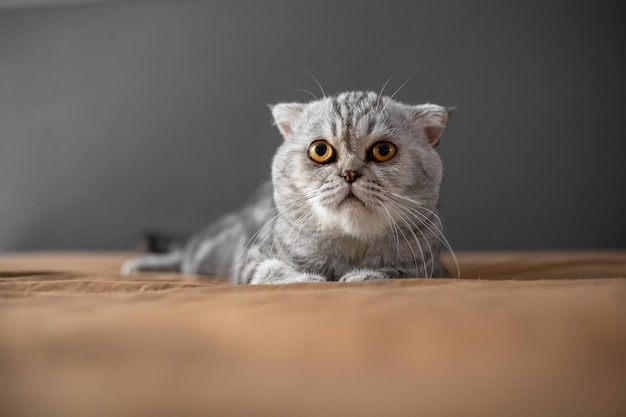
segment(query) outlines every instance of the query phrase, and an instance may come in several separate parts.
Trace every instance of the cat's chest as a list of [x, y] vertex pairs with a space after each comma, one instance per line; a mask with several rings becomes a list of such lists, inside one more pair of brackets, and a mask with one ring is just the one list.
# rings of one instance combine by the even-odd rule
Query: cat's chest
[[318, 240], [300, 255], [300, 261], [307, 264], [308, 269], [323, 271], [326, 275], [338, 278], [351, 271], [358, 268], [380, 268], [388, 264], [390, 260], [390, 253], [385, 246], [384, 242], [368, 242], [351, 239], [332, 239], [327, 240]]

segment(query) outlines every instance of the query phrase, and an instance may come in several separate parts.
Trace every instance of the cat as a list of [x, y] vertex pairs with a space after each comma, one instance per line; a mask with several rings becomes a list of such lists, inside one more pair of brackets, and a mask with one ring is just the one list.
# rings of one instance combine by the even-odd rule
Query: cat
[[282, 103], [270, 106], [274, 121], [284, 139], [272, 161], [271, 182], [262, 186], [250, 203], [237, 213], [225, 216], [194, 237], [183, 247], [163, 255], [149, 255], [128, 261], [122, 268], [122, 273], [156, 270], [229, 277], [234, 284], [269, 284], [332, 281], [350, 282], [380, 279], [448, 276], [439, 256], [441, 244], [452, 251], [443, 234], [437, 211], [443, 167], [436, 148], [453, 109], [433, 104], [408, 105], [373, 92], [346, 92], [304, 103]]

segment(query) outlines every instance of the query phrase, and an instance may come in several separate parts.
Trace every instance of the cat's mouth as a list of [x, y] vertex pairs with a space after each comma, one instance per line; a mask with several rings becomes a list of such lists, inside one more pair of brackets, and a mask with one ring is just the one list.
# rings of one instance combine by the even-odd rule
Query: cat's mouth
[[344, 198], [339, 204], [339, 206], [348, 205], [361, 205], [365, 208], [365, 203], [360, 199], [350, 190], [346, 196]]

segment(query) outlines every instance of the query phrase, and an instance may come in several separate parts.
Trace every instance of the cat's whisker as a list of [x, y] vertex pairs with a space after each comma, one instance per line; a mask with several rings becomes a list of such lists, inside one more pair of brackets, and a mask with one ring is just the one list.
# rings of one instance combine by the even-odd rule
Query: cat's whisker
[[[400, 219], [405, 225], [407, 229], [413, 237], [417, 245], [421, 257], [423, 270], [424, 270], [424, 278], [428, 278], [429, 276], [426, 270], [426, 260], [425, 255], [418, 237], [415, 233], [414, 228], [416, 227], [414, 223], [412, 228], [408, 221], [407, 222], [408, 217], [402, 212], [401, 208], [398, 207], [396, 211]], [[416, 271], [419, 275], [419, 267], [416, 266]], [[432, 251], [431, 253], [431, 259], [432, 257]]]
[[[248, 262], [250, 253], [249, 248], [255, 245], [259, 238], [262, 233], [274, 223], [275, 223], [281, 215], [286, 213], [279, 212], [254, 233], [252, 237], [248, 241], [245, 245], [237, 259], [240, 261], [242, 256], [247, 253], [246, 261], [244, 263], [245, 266]], [[294, 201], [286, 210], [292, 210], [294, 206], [305, 200], [312, 198], [315, 194], [315, 190], [311, 190], [304, 193], [305, 197]], [[271, 231], [263, 240], [260, 246], [262, 246], [272, 234]], [[276, 208], [267, 211], [270, 212], [274, 210], [279, 210]]]
[[[441, 226], [441, 221], [435, 212], [424, 207], [420, 206], [418, 207], [408, 207], [408, 208], [416, 219], [426, 227], [444, 246], [447, 251], [451, 254], [457, 270], [457, 277], [460, 277], [460, 267], [455, 253], [446, 237], [440, 227], [439, 227], [427, 216], [419, 211], [421, 209], [425, 210], [438, 220]], [[389, 194], [417, 204], [414, 200], [402, 196], [391, 193]], [[417, 218], [418, 214], [421, 218]]]
[[419, 202], [404, 195], [399, 194], [391, 192], [388, 192], [388, 194], [394, 197], [396, 197], [411, 203], [412, 204], [418, 208], [422, 210], [426, 211], [432, 215], [436, 218], [439, 224], [439, 229], [443, 229], [443, 225], [441, 220], [439, 216], [433, 211], [425, 207], [420, 203]]
[[[257, 230], [251, 237], [243, 248], [241, 256], [249, 247], [255, 243], [258, 238], [259, 234], [265, 229], [271, 225], [271, 223], [275, 222], [280, 215], [280, 211], [279, 213], [276, 207], [265, 211], [266, 213], [270, 213], [276, 210], [278, 213]], [[273, 200], [273, 196], [272, 198], [264, 200], [265, 203], [269, 200]], [[291, 205], [297, 204], [298, 200]]]
[[[303, 216], [311, 213], [307, 211], [305, 206], [300, 206], [296, 209], [293, 209], [295, 205], [312, 199], [316, 197], [319, 193], [315, 190], [310, 190], [304, 193], [305, 197], [295, 201], [291, 206], [290, 204], [289, 211], [285, 212], [285, 217], [281, 228], [277, 234], [279, 236], [283, 235], [284, 231], [286, 227], [290, 227], [289, 233], [289, 237], [290, 237], [294, 227], [294, 223], [298, 224]], [[283, 239], [283, 242], [278, 250], [278, 254], [280, 255], [287, 239]], [[275, 238], [270, 249], [270, 254], [272, 254], [275, 243]]]
[[319, 221], [316, 221], [316, 228], [314, 241], [316, 242], [320, 241], [318, 239], [318, 235], [320, 230], [321, 224]]
[[[294, 229], [294, 223], [297, 224], [299, 223], [301, 218], [308, 214], [307, 211], [301, 208], [296, 211], [292, 210], [284, 220], [279, 231], [278, 236], [283, 236], [287, 228], [289, 228], [288, 236], [286, 237], [290, 238]], [[282, 239], [281, 245], [278, 249], [278, 255], [282, 254], [287, 239]], [[273, 249], [276, 242], [275, 238], [270, 249], [270, 255], [273, 251]]]
[[403, 84], [392, 94], [383, 107], [381, 111], [377, 114], [376, 118], [378, 119], [379, 116], [383, 113], [387, 106], [399, 92], [408, 82], [410, 79], [410, 75]]
[[[419, 269], [417, 257], [412, 245], [406, 235], [400, 227], [398, 229], [400, 233], [403, 237], [406, 242], [409, 249], [412, 255], [414, 261], [416, 274], [419, 274]], [[392, 207], [389, 207], [389, 210], [395, 214], [399, 218], [404, 222], [408, 230], [410, 230], [410, 227], [407, 222], [403, 220], [403, 216], [396, 210]], [[422, 259], [424, 258], [422, 252]], [[421, 253], [421, 246], [420, 251]]]
[[302, 68], [311, 76], [318, 86], [323, 95], [324, 99], [326, 96], [325, 92], [317, 78], [303, 65], [301, 63]]
[[384, 210], [383, 214], [384, 213], [391, 227], [394, 237], [396, 245], [396, 261], [398, 261], [400, 257], [400, 249], [399, 238], [398, 234], [397, 225], [393, 219], [387, 207], [381, 202], [381, 204], [377, 207], [382, 207]]
[[[420, 225], [418, 225], [408, 216], [405, 218], [410, 222], [413, 227], [412, 230], [417, 230], [420, 234], [424, 240], [424, 241], [428, 246], [430, 254], [431, 264], [431, 271], [429, 276], [426, 272], [426, 265], [424, 265], [424, 272], [427, 277], [432, 277], [434, 273], [434, 262], [432, 262], [434, 255], [432, 247], [428, 242], [429, 242], [426, 236], [421, 229], [423, 229], [419, 226], [425, 226], [423, 222], [419, 221]], [[407, 210], [407, 214], [411, 214], [414, 218], [416, 216], [411, 212], [411, 208], [406, 206], [399, 206], [400, 210], [404, 209]], [[421, 245], [420, 248], [421, 251]]]
[[300, 92], [305, 92], [312, 96], [315, 100], [319, 100], [319, 98], [313, 93], [310, 90], [306, 89], [297, 89], [293, 91]]
[[393, 76], [393, 74], [392, 73], [384, 84], [379, 93], [377, 99], [375, 108], [378, 108], [380, 104], [380, 100], [384, 91], [384, 90], [391, 80]]
[[[293, 254], [295, 250], [295, 246], [299, 237], [300, 232], [312, 215], [312, 213], [304, 210], [300, 212], [291, 216], [288, 221], [285, 221], [285, 228], [289, 227], [289, 231], [286, 238], [282, 240], [282, 243], [279, 249], [279, 254], [283, 254], [283, 249], [288, 240], [292, 241], [290, 256], [293, 260]], [[296, 233], [295, 239], [292, 239], [292, 235]], [[285, 234], [284, 229], [281, 232], [281, 234]]]
[[[443, 226], [440, 217], [433, 211], [423, 206], [418, 202], [412, 199], [402, 195], [393, 193], [389, 193], [390, 195], [396, 202], [401, 203], [403, 201], [407, 203], [411, 203], [412, 206], [406, 206], [411, 210], [417, 213], [425, 219], [430, 224], [437, 230], [432, 232], [439, 235], [443, 235]], [[425, 211], [437, 220], [438, 225], [433, 222], [428, 216], [421, 212], [421, 210]]]
[[280, 216], [280, 212], [274, 216], [262, 226], [249, 238], [247, 242], [244, 246], [238, 258], [236, 259], [240, 260], [244, 253], [248, 250], [250, 246], [254, 245], [256, 242], [261, 233], [274, 222], [276, 221], [276, 219]]
[[[283, 220], [278, 226], [278, 230], [276, 227], [273, 231], [272, 242], [268, 253], [270, 257], [272, 256], [274, 251], [274, 247], [279, 236], [283, 236], [285, 229], [289, 226], [289, 222]], [[291, 218], [293, 215], [294, 217], [293, 211], [285, 212], [283, 216]], [[284, 244], [284, 238], [281, 245], [278, 250], [278, 257], [282, 252], [282, 248]]]
[[[414, 209], [406, 205], [396, 201], [402, 209], [406, 210], [407, 218], [411, 223], [416, 230], [420, 233], [424, 240], [427, 244], [429, 240], [421, 229], [425, 227], [432, 233], [437, 237], [442, 233], [438, 230], [434, 231], [425, 223], [420, 219], [415, 217]], [[429, 257], [434, 260], [435, 253], [434, 255], [432, 245], [428, 244], [429, 251], [431, 256]], [[434, 262], [431, 262], [431, 272], [430, 276], [432, 277], [434, 272]], [[419, 225], [414, 222], [408, 215], [410, 215], [418, 221]]]
[[249, 238], [244, 246], [241, 251], [237, 259], [240, 260], [243, 255], [249, 248], [255, 244], [259, 237], [265, 230], [265, 229], [269, 228], [272, 223], [276, 221], [276, 219], [281, 215], [278, 213], [265, 223]]
[[[423, 206], [418, 202], [408, 197], [392, 192], [386, 193], [393, 199], [397, 201], [402, 200], [406, 202], [411, 203], [414, 207], [408, 207], [415, 216], [418, 215], [422, 218], [420, 219], [416, 217], [431, 233], [433, 233], [444, 246], [451, 255], [455, 264], [457, 271], [457, 277], [460, 277], [460, 267], [455, 253], [443, 232], [443, 226], [440, 217], [433, 211]], [[424, 210], [437, 220], [438, 225], [433, 222], [429, 217], [419, 210]]]
[[[268, 239], [272, 237], [272, 243], [269, 250], [268, 255], [271, 257], [273, 253], [274, 246], [276, 241], [276, 235], [282, 235], [283, 231], [285, 228], [287, 223], [284, 222], [278, 226], [280, 227], [277, 234], [276, 224], [273, 228], [268, 234], [261, 243], [256, 246], [263, 247]], [[287, 212], [282, 212], [279, 218], [283, 217], [287, 215], [292, 215]], [[275, 223], [278, 223], [278, 218], [277, 220]]]
[[[281, 214], [280, 212], [262, 226], [248, 241], [242, 250], [238, 258], [238, 262], [240, 261], [244, 254], [246, 254], [246, 258], [241, 268], [243, 271], [248, 264], [251, 252], [251, 248], [255, 245], [258, 239], [265, 229], [269, 227], [273, 222], [274, 224]], [[272, 233], [268, 233], [266, 237], [263, 240], [263, 244], [271, 234]]]
[[294, 257], [295, 249], [300, 237], [300, 235], [303, 229], [310, 220], [314, 215], [312, 212], [308, 212], [306, 217], [302, 218], [300, 222], [296, 236], [292, 244], [291, 251], [291, 259], [295, 259]]
[[[440, 241], [451, 255], [455, 264], [457, 271], [457, 277], [460, 278], [460, 267], [455, 253], [446, 237], [440, 229], [438, 229], [431, 219], [430, 219], [422, 213], [417, 210], [412, 209], [412, 214], [421, 216], [424, 222], [425, 227], [429, 229]], [[434, 230], [430, 228], [429, 224], [433, 226]]]

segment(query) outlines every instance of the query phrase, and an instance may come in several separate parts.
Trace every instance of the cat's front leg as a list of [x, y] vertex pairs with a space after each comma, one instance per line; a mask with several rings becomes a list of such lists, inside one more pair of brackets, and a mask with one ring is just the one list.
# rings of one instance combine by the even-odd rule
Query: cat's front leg
[[343, 275], [339, 280], [341, 282], [358, 282], [372, 280], [376, 280], [396, 278], [404, 277], [404, 274], [400, 271], [388, 268], [378, 269], [361, 268], [353, 270]]
[[323, 276], [315, 274], [302, 272], [297, 270], [288, 263], [278, 259], [273, 258], [259, 261], [253, 270], [249, 272], [247, 279], [248, 284], [280, 284], [306, 282], [321, 282], [326, 280]]

